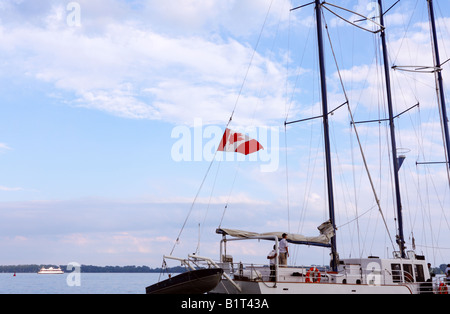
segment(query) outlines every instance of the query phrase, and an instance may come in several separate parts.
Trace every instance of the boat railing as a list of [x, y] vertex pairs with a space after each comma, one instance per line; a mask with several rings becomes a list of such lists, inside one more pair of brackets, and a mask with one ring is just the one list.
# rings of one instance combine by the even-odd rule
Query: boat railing
[[195, 264], [195, 261], [188, 259], [175, 257], [173, 256], [163, 256], [164, 260], [168, 259], [173, 260], [175, 260], [181, 262], [181, 266], [189, 268], [191, 271], [195, 271], [196, 269], [197, 268], [193, 266], [197, 266], [199, 265]]
[[[207, 257], [203, 257], [194, 255], [189, 255], [189, 258], [197, 261], [201, 261], [205, 262], [210, 266], [208, 267], [222, 268], [215, 262], [211, 259]], [[231, 283], [237, 290], [241, 292], [242, 291], [241, 289], [225, 271], [223, 274], [223, 276], [227, 279], [231, 282]]]
[[449, 294], [449, 289], [450, 281], [444, 276], [436, 276], [433, 281], [433, 289], [436, 294]]
[[[164, 256], [164, 259], [168, 259], [175, 260], [181, 262], [182, 266], [184, 266], [188, 267], [191, 271], [195, 271], [196, 269], [201, 268], [206, 266], [209, 268], [222, 268], [215, 262], [211, 259], [207, 257], [205, 257], [194, 255], [190, 255], [189, 254], [188, 259], [175, 257], [171, 256]], [[241, 291], [241, 289], [226, 272], [225, 273], [224, 271], [223, 276], [230, 281], [233, 286], [239, 291]]]
[[356, 284], [378, 285], [393, 284], [408, 285], [411, 289], [420, 294], [448, 294], [449, 287], [445, 277], [436, 277], [427, 281], [426, 282], [415, 277], [414, 274], [404, 270], [390, 270], [385, 268], [383, 271], [376, 272], [370, 271], [365, 271], [359, 268], [359, 272], [352, 272], [348, 270], [343, 270], [338, 273], [343, 279], [336, 282]]
[[[386, 284], [391, 280], [394, 273], [387, 269], [379, 273], [380, 277], [379, 280], [371, 281], [367, 273], [362, 272], [357, 275], [348, 271], [330, 272], [327, 267], [309, 266], [281, 266], [271, 269], [269, 265], [246, 263], [241, 262], [237, 263], [229, 262], [216, 263], [208, 258], [196, 256], [189, 257], [206, 262], [213, 267], [224, 268], [224, 277], [238, 289], [240, 290], [239, 285], [234, 281], [250, 281], [267, 283], [272, 282], [281, 282], [286, 281], [290, 282], [311, 283], [332, 283], [365, 284], [371, 285]], [[407, 272], [402, 272], [404, 280], [401, 283], [411, 284], [415, 286], [419, 294], [448, 294], [448, 289], [447, 283], [445, 277], [437, 278], [432, 282], [414, 282], [413, 275]], [[353, 275], [353, 281], [349, 280]]]
[[[311, 282], [331, 282], [331, 276], [325, 267], [307, 266], [276, 266], [271, 268], [270, 265], [263, 264], [245, 263], [241, 262], [237, 263], [229, 262], [218, 263], [229, 276], [234, 278], [236, 280], [244, 281], [279, 282], [283, 281], [296, 282], [308, 282], [308, 277]], [[333, 276], [339, 276], [339, 274], [333, 274]]]
[[422, 282], [418, 283], [418, 291], [416, 291], [420, 294], [449, 294], [449, 281], [448, 283], [445, 277], [433, 277], [435, 278], [429, 280], [426, 282]]

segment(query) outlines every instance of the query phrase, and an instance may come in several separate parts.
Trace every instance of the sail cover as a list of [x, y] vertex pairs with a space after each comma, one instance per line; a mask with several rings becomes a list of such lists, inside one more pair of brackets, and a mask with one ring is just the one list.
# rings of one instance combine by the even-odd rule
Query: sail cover
[[[334, 237], [335, 233], [332, 223], [328, 221], [319, 226], [318, 229], [320, 231], [320, 235], [315, 237], [307, 237], [302, 235], [294, 234], [288, 234], [287, 239], [288, 242], [294, 244], [301, 244], [315, 246], [313, 245], [322, 246], [330, 246], [331, 238]], [[281, 239], [284, 232], [280, 232], [258, 233], [239, 230], [229, 229], [218, 229], [217, 232], [219, 234], [226, 235], [237, 238], [266, 238], [269, 240], [273, 239], [275, 236], [279, 239]]]

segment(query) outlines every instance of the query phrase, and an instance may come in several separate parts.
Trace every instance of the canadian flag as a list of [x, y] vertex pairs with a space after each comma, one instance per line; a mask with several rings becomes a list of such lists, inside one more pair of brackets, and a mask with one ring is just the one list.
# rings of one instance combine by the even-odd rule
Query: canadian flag
[[264, 150], [264, 147], [257, 141], [244, 134], [238, 133], [229, 129], [226, 129], [225, 133], [219, 146], [218, 151], [227, 152], [231, 152], [240, 153], [246, 155], [252, 154], [261, 150]]

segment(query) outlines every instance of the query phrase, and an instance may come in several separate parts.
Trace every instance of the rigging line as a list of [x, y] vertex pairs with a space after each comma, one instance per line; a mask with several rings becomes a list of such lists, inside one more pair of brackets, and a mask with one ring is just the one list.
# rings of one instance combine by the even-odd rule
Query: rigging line
[[[398, 74], [399, 73], [400, 73], [414, 82], [415, 88], [417, 88], [417, 84], [424, 85], [422, 86], [434, 89], [436, 88], [435, 86], [431, 85], [424, 81], [422, 81], [418, 79], [414, 76], [411, 76], [407, 73], [417, 73], [417, 71], [408, 71], [404, 69], [401, 69], [401, 67], [395, 67], [394, 71], [395, 70], [399, 70]], [[436, 71], [431, 71], [429, 72], [420, 72], [423, 73], [433, 73]]]
[[[376, 48], [376, 52], [377, 74], [379, 81], [380, 85], [386, 84], [382, 69], [383, 65], [382, 57], [381, 37], [377, 36], [374, 36], [374, 44]], [[395, 208], [396, 207], [395, 198], [395, 188], [393, 168], [392, 159], [388, 157], [388, 162], [389, 176], [391, 184], [391, 189], [387, 185], [388, 192], [385, 194], [387, 195], [391, 192], [392, 207]], [[383, 116], [385, 116], [389, 113], [386, 112], [387, 104], [386, 102], [388, 97], [387, 96], [385, 88], [380, 88], [378, 98], [379, 119], [381, 116], [382, 110], [386, 110], [383, 112]], [[380, 165], [380, 191], [382, 191], [382, 158], [383, 154], [382, 149], [382, 143], [381, 136], [382, 126], [380, 123], [379, 128]], [[387, 127], [385, 128], [386, 144], [385, 148], [389, 153], [390, 147], [390, 137], [389, 128]], [[397, 213], [398, 212], [394, 211], [394, 221], [397, 222]], [[380, 106], [381, 103], [384, 106]]]
[[313, 1], [309, 3], [304, 5], [298, 6], [290, 10], [290, 11], [294, 11], [310, 5], [315, 3], [315, 1]]
[[450, 250], [450, 248], [442, 247], [437, 247], [429, 246], [418, 244], [415, 245], [418, 247], [429, 248], [433, 249], [442, 250]]
[[233, 181], [233, 183], [228, 197], [227, 202], [225, 206], [224, 211], [219, 224], [219, 230], [222, 226], [222, 222], [223, 223], [226, 212], [227, 212], [231, 197], [234, 190], [235, 185], [240, 168], [241, 162], [239, 162], [235, 174]]
[[[414, 234], [414, 229], [412, 226], [412, 218], [413, 214], [412, 212], [412, 208], [414, 208], [413, 203], [413, 199], [414, 195], [411, 196], [408, 189], [407, 193], [404, 193], [407, 204], [408, 212], [407, 218], [410, 226], [411, 234], [410, 239], [412, 243], [414, 250], [414, 243], [415, 239]], [[410, 168], [408, 163], [404, 163], [402, 167], [403, 167], [405, 173], [409, 173], [413, 175]], [[406, 176], [403, 176], [403, 186], [408, 186], [409, 180]], [[413, 180], [411, 180], [413, 183], [414, 184]]]
[[[386, 111], [383, 112], [383, 108], [386, 108], [386, 101], [387, 97], [385, 89], [381, 87], [383, 84], [383, 77], [381, 60], [382, 56], [380, 39], [379, 36], [373, 36], [373, 44], [375, 48], [374, 60], [376, 67], [376, 81], [379, 87], [376, 94], [377, 100], [377, 109], [378, 119], [381, 120], [381, 118], [386, 116]], [[382, 135], [383, 127], [381, 123], [379, 123], [378, 128], [378, 138], [379, 156], [378, 154], [379, 162], [379, 178], [378, 176], [379, 184], [379, 197], [382, 198], [381, 194], [383, 193], [383, 177], [382, 172], [383, 158], [383, 154]], [[375, 235], [378, 229], [379, 220], [380, 216], [377, 216], [375, 226], [373, 231], [371, 249], [372, 250], [375, 240]], [[368, 233], [367, 231], [365, 241], [368, 241]], [[390, 142], [388, 138], [386, 138], [386, 143]], [[390, 239], [392, 238], [389, 234], [388, 237]], [[388, 229], [387, 228], [386, 223], [384, 228]], [[389, 190], [393, 191], [393, 188], [389, 189]], [[386, 243], [386, 235], [384, 240]], [[381, 106], [382, 103], [385, 106]], [[383, 219], [387, 220], [386, 218]]]
[[392, 69], [406, 72], [419, 73], [435, 73], [439, 71], [442, 71], [442, 67], [426, 66], [393, 66]]
[[[432, 222], [431, 210], [429, 214], [430, 226], [430, 232], [432, 239], [432, 245], [434, 246], [435, 241], [437, 245], [440, 241], [440, 237], [441, 229], [443, 222], [444, 219], [447, 224], [447, 225], [450, 231], [450, 225], [449, 227], [448, 222], [443, 205], [442, 203], [446, 201], [444, 200], [441, 201], [437, 188], [434, 181], [432, 177], [430, 176], [431, 178], [431, 182], [433, 186], [435, 192], [437, 196], [437, 199], [441, 208], [443, 219], [441, 217], [440, 221], [440, 222], [436, 237], [433, 233]], [[445, 199], [445, 195], [444, 198]]]
[[[303, 63], [306, 53], [309, 41], [311, 35], [311, 31], [313, 27], [314, 22], [311, 22], [309, 28], [302, 55], [301, 60], [299, 66], [299, 68], [295, 83], [293, 87], [292, 93], [289, 102], [287, 99], [289, 106], [289, 107], [286, 112], [286, 117], [285, 121], [286, 123], [288, 119], [291, 111], [296, 88], [297, 88], [300, 77], [302, 73], [302, 67]], [[289, 35], [289, 53], [290, 51], [290, 33]], [[289, 74], [287, 78], [288, 80], [289, 76]], [[290, 30], [290, 25], [289, 28]]]
[[[236, 182], [237, 178], [240, 168], [241, 161], [238, 160], [238, 167], [236, 168], [236, 172], [233, 181], [231, 190], [229, 195], [219, 224], [219, 228], [221, 228], [222, 224], [230, 203], [231, 196], [233, 192]], [[252, 115], [250, 126], [254, 126], [255, 118], [258, 107], [262, 101], [262, 95], [264, 91], [264, 87], [261, 83], [261, 87], [257, 98], [261, 100], [261, 101], [257, 103]], [[281, 23], [282, 17], [282, 13], [281, 11], [276, 32], [274, 39], [272, 43], [271, 52], [273, 52], [279, 31]], [[262, 29], [263, 30], [266, 23], [268, 15], [273, 4], [271, 4]], [[233, 120], [234, 112], [233, 110], [233, 114], [228, 124], [228, 128]], [[261, 38], [261, 33], [258, 41], [258, 45]], [[269, 75], [266, 73], [266, 77]], [[255, 52], [257, 48], [255, 48]], [[250, 65], [251, 67], [251, 62]], [[247, 74], [248, 76], [248, 71]], [[264, 81], [266, 80], [261, 80]]]
[[[436, 193], [437, 199], [441, 208], [443, 214], [449, 230], [450, 230], [450, 225], [445, 214], [444, 205], [442, 204], [446, 201], [440, 199], [438, 191], [432, 175], [430, 173], [430, 179]], [[427, 169], [429, 173], [429, 171], [428, 167], [425, 168]], [[444, 197], [445, 199], [445, 196]]]
[[287, 152], [288, 145], [287, 140], [288, 142], [287, 135], [287, 127], [285, 124], [285, 151], [286, 171], [286, 180], [287, 196], [287, 200], [288, 220], [288, 233], [291, 233], [291, 225], [290, 220], [291, 222], [290, 215], [290, 202], [289, 183], [289, 176], [288, 157], [288, 150]]
[[[346, 176], [344, 175], [345, 171], [343, 168], [343, 162], [341, 162], [341, 160], [338, 148], [336, 137], [334, 130], [331, 134], [335, 150], [336, 159], [339, 169], [338, 174], [339, 172], [340, 185], [342, 188], [342, 192], [340, 193], [343, 199], [343, 204], [351, 204], [347, 199], [347, 197], [350, 197], [350, 190], [348, 185], [347, 182]], [[349, 209], [352, 213], [353, 206], [349, 205], [350, 206], [344, 206], [345, 210], [346, 219], [349, 220]], [[353, 238], [354, 231], [349, 228], [350, 230], [350, 240], [351, 246], [353, 249], [353, 242], [354, 236]], [[354, 208], [356, 211], [357, 213], [357, 208]], [[358, 234], [358, 241], [359, 239], [359, 232]], [[358, 227], [359, 223], [357, 223], [357, 227]], [[356, 230], [359, 231], [359, 228]]]
[[[332, 44], [331, 39], [329, 32], [328, 27], [325, 16], [324, 15], [322, 11], [322, 15], [325, 22], [325, 26], [330, 45], [332, 47], [332, 51], [333, 55], [340, 78], [342, 88], [346, 98], [346, 102], [328, 114], [332, 114], [339, 109], [344, 106], [348, 103], [348, 99], [346, 91], [343, 82], [339, 69], [339, 67], [334, 49]], [[342, 184], [347, 190], [348, 192], [348, 186], [347, 186], [344, 178], [343, 177], [342, 172], [341, 175]], [[359, 220], [357, 224], [358, 240], [360, 239], [359, 234], [360, 236], [359, 229]], [[339, 155], [337, 151], [337, 147], [336, 150], [336, 155], [338, 159], [339, 159]], [[333, 139], [336, 144], [336, 140], [334, 136]], [[356, 214], [358, 217], [357, 207], [356, 209]], [[341, 164], [339, 160], [338, 160], [338, 164], [340, 165]], [[344, 194], [344, 198], [345, 200], [345, 196]], [[353, 242], [352, 245], [353, 247]]]
[[[322, 4], [323, 7], [331, 13], [337, 17], [350, 24], [356, 27], [371, 33], [377, 33], [381, 32], [384, 28], [383, 26], [376, 22], [372, 19], [370, 19], [356, 12], [347, 9], [324, 1]], [[327, 5], [332, 6], [339, 9], [352, 13], [364, 19], [365, 20], [369, 21], [378, 26], [379, 26], [379, 29], [375, 31], [370, 30], [366, 28], [360, 26], [346, 19], [334, 12], [330, 9], [325, 6]]]
[[[352, 135], [350, 131], [349, 134], [351, 149], [352, 170], [353, 184], [353, 190], [354, 196], [355, 208], [358, 208], [358, 199], [357, 195], [356, 178], [355, 153], [354, 155], [354, 140]], [[359, 222], [359, 218], [356, 222], [357, 227], [358, 239], [358, 251], [361, 258], [362, 258], [361, 249], [360, 229]]]
[[[416, 223], [418, 215], [418, 209], [424, 207], [424, 201], [422, 198], [422, 193], [420, 193], [421, 189], [421, 183], [419, 170], [418, 165], [416, 165], [417, 171], [416, 169], [417, 175], [417, 181], [414, 185], [416, 189], [417, 200], [416, 201], [419, 206], [417, 206], [416, 213], [415, 213], [413, 221], [412, 220], [411, 230], [414, 230], [415, 228]], [[417, 142], [418, 158], [419, 158], [421, 154], [425, 160], [425, 153], [423, 141], [424, 135], [423, 137], [422, 123], [419, 122], [422, 120], [420, 110], [419, 112], [418, 125], [418, 129], [416, 135], [418, 139]], [[426, 167], [423, 167], [424, 171], [426, 171]]]
[[[445, 148], [447, 144], [446, 145], [445, 135], [445, 131], [444, 123], [449, 123], [443, 120], [443, 113], [442, 109], [441, 102], [439, 95], [439, 89], [436, 89], [438, 102], [439, 111], [441, 128], [441, 132], [443, 144], [443, 147]], [[448, 156], [447, 152], [444, 148], [444, 153], [446, 163], [447, 173], [447, 178], [450, 186], [450, 167], [449, 160], [450, 156]], [[437, 82], [437, 74], [436, 76], [436, 84]]]
[[348, 104], [349, 100], [345, 87], [338, 62], [336, 56], [334, 49], [329, 31], [328, 25], [324, 15], [323, 10], [322, 12], [323, 18], [325, 22], [325, 27], [327, 35], [330, 45], [332, 53], [335, 63], [338, 73], [343, 93], [344, 93], [347, 104]]
[[[431, 206], [427, 206], [428, 210], [428, 220], [431, 240], [431, 244], [434, 248], [435, 244], [435, 236], [433, 233], [433, 224], [432, 217]], [[434, 181], [432, 177], [430, 175], [431, 182], [436, 193], [436, 186], [434, 185]], [[439, 198], [438, 196], [438, 199], [440, 202]], [[438, 195], [437, 192], [436, 194]]]
[[[410, 80], [407, 80], [406, 82], [411, 92], [415, 99], [417, 104], [413, 107], [397, 115], [396, 118], [397, 118], [408, 111], [416, 107], [420, 107], [420, 102], [417, 96], [416, 92], [417, 88], [416, 89], [411, 86], [411, 84]], [[400, 78], [399, 76], [395, 76], [395, 77], [397, 84], [401, 90], [403, 97], [404, 101], [407, 97], [405, 97], [403, 93], [403, 89], [401, 89], [401, 83]]]
[[202, 189], [210, 172], [216, 158], [217, 154], [217, 149], [216, 152], [214, 156], [203, 179], [199, 189], [190, 208], [189, 212], [180, 231], [172, 249], [170, 255], [172, 255], [175, 250], [176, 246], [179, 244], [180, 238], [183, 232], [192, 213], [195, 205]]
[[380, 213], [393, 248], [395, 252], [395, 246], [392, 239], [384, 214], [382, 210], [380, 200], [377, 194], [374, 182], [371, 175], [367, 160], [364, 153], [360, 139], [358, 130], [356, 126], [352, 111], [347, 96], [344, 83], [342, 77], [333, 47], [328, 29], [327, 23], [325, 22], [326, 28], [325, 26], [327, 32], [331, 47], [332, 52], [339, 76], [341, 85], [343, 89], [344, 94], [347, 100], [347, 105], [351, 120], [360, 149], [362, 158], [364, 163], [365, 167], [371, 186]]
[[396, 2], [389, 8], [384, 12], [380, 12], [380, 14], [384, 15], [383, 16], [385, 15], [398, 4], [401, 0], [399, 0]]
[[[309, 143], [308, 147], [311, 147], [308, 157], [308, 162], [305, 181], [306, 181], [305, 186], [305, 192], [303, 198], [302, 204], [300, 208], [300, 215], [297, 228], [297, 233], [302, 234], [305, 223], [305, 219], [310, 200], [311, 198], [309, 197], [313, 184], [314, 173], [316, 172], [317, 164], [319, 157], [320, 150], [319, 147], [323, 145], [322, 140], [317, 141], [317, 146], [312, 150], [314, 139], [313, 125], [311, 124], [310, 136]], [[315, 151], [315, 156], [313, 156], [313, 151]]]
[[[261, 85], [257, 99], [260, 100], [256, 102], [255, 108], [253, 112], [251, 121], [250, 125], [255, 127], [255, 120], [256, 114], [260, 105], [263, 103], [263, 93], [265, 90], [264, 82], [267, 82], [266, 78], [270, 75], [269, 74], [268, 70], [266, 74], [265, 72], [265, 77], [261, 81]], [[274, 53], [276, 43], [280, 29], [281, 25], [282, 17], [284, 10], [280, 10], [280, 14], [277, 27], [273, 39], [272, 45], [270, 49], [270, 54]], [[286, 81], [286, 93], [287, 91], [287, 79]], [[288, 65], [287, 68], [288, 70]]]
[[[263, 31], [267, 23], [268, 17], [272, 7], [274, 0], [272, 1], [270, 5], [264, 22], [255, 48], [252, 57], [251, 61], [247, 70], [243, 84], [242, 84], [240, 92], [231, 117], [228, 123], [227, 128], [231, 125], [234, 115], [236, 109], [244, 86], [246, 81], [249, 74], [250, 69], [262, 36]], [[223, 222], [230, 203], [230, 201], [236, 182], [240, 167], [241, 161], [238, 160], [238, 167], [236, 168], [236, 172], [233, 181], [229, 196], [225, 205], [223, 213], [219, 224], [219, 228], [221, 228]], [[273, 52], [278, 33], [280, 28], [282, 17], [282, 13], [281, 11], [278, 24], [272, 45], [271, 52]], [[251, 123], [250, 125], [254, 126], [255, 117], [259, 104], [258, 102], [253, 112]], [[264, 89], [263, 83], [261, 86], [258, 96], [258, 99], [262, 99], [262, 96]], [[266, 77], [269, 75], [266, 73]]]
[[[319, 142], [318, 140], [316, 146], [313, 151], [314, 136], [313, 124], [310, 124], [310, 135], [308, 147], [310, 147], [308, 158], [308, 162], [305, 181], [305, 185], [303, 199], [301, 203], [300, 209], [300, 213], [297, 228], [297, 233], [302, 234], [305, 223], [305, 219], [310, 200], [309, 196], [311, 192], [313, 180], [314, 175], [317, 164], [319, 152], [319, 148], [322, 144], [323, 139], [321, 136]], [[319, 80], [318, 69], [317, 54], [313, 54], [313, 60], [312, 64], [315, 65], [312, 69], [313, 73], [312, 77], [316, 78], [316, 80], [313, 79], [312, 84], [312, 104], [316, 103], [316, 97], [317, 93], [316, 90], [320, 84]], [[318, 31], [312, 27], [313, 23], [311, 23], [310, 29], [310, 33], [312, 28], [314, 33]], [[321, 129], [320, 133], [323, 134], [323, 126], [324, 125], [320, 124]], [[316, 14], [313, 14], [314, 23], [316, 18]], [[314, 111], [314, 106], [311, 106], [311, 111]], [[315, 155], [313, 160], [313, 152], [315, 150]]]
[[198, 246], [197, 244], [196, 254], [199, 255], [200, 255], [200, 244], [201, 237], [203, 233], [204, 228], [208, 214], [210, 209], [211, 203], [215, 189], [217, 181], [217, 180], [221, 166], [222, 163], [220, 161], [217, 168], [216, 176], [215, 174], [214, 182], [212, 187], [208, 204], [204, 218], [203, 223], [198, 227], [200, 228], [199, 233]]
[[[398, 0], [398, 1], [394, 3], [391, 7], [384, 12], [380, 12], [380, 14], [384, 15], [383, 16], [385, 15], [397, 5], [401, 0]], [[360, 22], [364, 21], [369, 20], [369, 18], [365, 18], [365, 19], [354, 21], [356, 22]], [[375, 19], [375, 17], [371, 18], [374, 19]]]
[[[430, 205], [430, 198], [429, 185], [429, 181], [430, 177], [428, 176], [426, 176], [424, 182], [425, 200], [425, 204], [424, 208], [421, 212], [421, 216], [423, 239], [425, 242], [429, 242], [427, 240], [427, 235], [425, 232], [426, 228], [425, 224], [426, 218], [425, 216], [426, 212], [425, 208], [428, 207], [429, 209]], [[428, 170], [429, 169], [425, 169], [426, 174]]]
[[[439, 114], [440, 118], [442, 138], [444, 150], [444, 155], [446, 160], [447, 177], [449, 185], [450, 187], [450, 166], [449, 162], [450, 156], [449, 157], [446, 149], [445, 149], [447, 145], [445, 135], [445, 128], [444, 124], [449, 122], [444, 120], [444, 115], [442, 107], [442, 101], [440, 97], [439, 78], [439, 74], [437, 71], [435, 74], [435, 88], [437, 96], [437, 100], [439, 109]], [[433, 55], [434, 64], [436, 64], [440, 66], [437, 62], [437, 56], [436, 58], [437, 53], [435, 47], [435, 45], [432, 45]], [[431, 41], [433, 44], [434, 40], [434, 39], [432, 31], [432, 26], [431, 17], [429, 19], [430, 31]], [[429, 12], [430, 16], [431, 16], [432, 12], [431, 11]]]
[[400, 54], [401, 49], [408, 33], [408, 31], [412, 23], [412, 21], [414, 17], [414, 13], [416, 10], [419, 0], [417, 0], [415, 6], [413, 10], [413, 14], [411, 14], [411, 17], [407, 26], [406, 27], [404, 35], [401, 41], [400, 46], [398, 50], [397, 54], [393, 62], [393, 64], [395, 64]]
[[273, 6], [274, 0], [272, 0], [269, 7], [260, 33], [254, 50], [244, 78], [244, 80], [240, 88], [240, 89], [234, 108], [228, 124], [229, 125], [233, 119], [241, 96], [246, 82], [248, 77], [258, 48], [262, 37], [263, 32], [267, 23], [272, 6]]
[[[447, 53], [445, 54], [448, 55], [447, 48], [444, 40], [444, 36], [447, 37], [450, 33], [448, 28], [447, 27], [447, 23], [443, 22], [444, 23], [438, 23], [438, 27], [440, 27], [440, 30], [441, 42], [443, 46], [443, 50]], [[436, 4], [438, 13], [442, 19], [444, 19], [444, 15], [441, 8], [439, 1], [437, 1]], [[440, 65], [442, 65], [450, 61], [450, 58], [443, 63]], [[442, 26], [445, 30], [445, 33], [442, 29]]]
[[289, 75], [290, 67], [289, 69], [290, 62], [289, 62], [291, 51], [291, 22], [292, 14], [290, 10], [289, 15], [289, 21], [287, 45], [287, 49], [286, 68], [286, 83], [285, 89], [286, 87], [285, 94], [286, 99], [285, 108], [285, 117], [286, 115], [285, 121], [287, 121], [287, 117], [289, 116], [290, 108], [288, 92], [289, 79]]
[[[325, 25], [327, 33], [333, 55], [336, 65], [340, 79], [340, 82], [346, 99], [346, 103], [345, 103], [338, 108], [338, 109], [343, 106], [347, 104], [349, 102], [347, 94], [339, 68], [339, 64], [338, 64], [334, 48], [333, 47], [330, 34], [328, 28], [328, 26], [324, 15], [323, 17], [325, 21]], [[355, 208], [357, 218], [355, 219], [357, 222], [358, 244], [359, 242], [359, 252], [361, 252], [360, 247], [360, 230], [358, 217], [358, 215], [359, 217], [357, 205]]]

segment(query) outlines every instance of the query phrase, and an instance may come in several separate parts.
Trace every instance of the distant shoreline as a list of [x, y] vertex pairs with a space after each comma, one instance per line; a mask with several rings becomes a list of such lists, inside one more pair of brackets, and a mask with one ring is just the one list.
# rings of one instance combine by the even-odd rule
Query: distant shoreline
[[[82, 273], [159, 273], [163, 272], [168, 273], [183, 273], [187, 270], [183, 267], [174, 267], [163, 270], [162, 268], [151, 268], [147, 266], [104, 266], [82, 265], [81, 270]], [[0, 266], [0, 273], [37, 273], [43, 267], [47, 268], [52, 267], [56, 268], [60, 267], [64, 272], [71, 273], [67, 271], [67, 265], [49, 265], [18, 265]]]
[[[147, 274], [154, 273], [158, 274], [163, 273], [167, 273], [174, 274], [183, 273], [187, 271], [187, 269], [181, 266], [164, 269], [160, 268], [151, 268], [147, 266], [104, 266], [82, 265], [81, 270], [82, 273], [114, 273]], [[65, 273], [70, 273], [73, 271], [67, 271], [67, 265], [54, 265], [49, 264], [45, 265], [20, 265], [0, 266], [0, 274], [5, 273], [27, 274], [38, 273], [42, 267], [49, 268], [51, 267], [56, 268], [60, 267]], [[431, 269], [433, 274], [437, 275], [444, 274], [444, 270], [448, 266], [443, 264], [438, 267]]]

